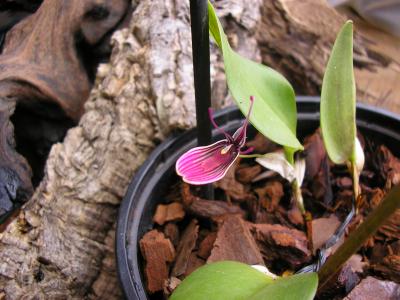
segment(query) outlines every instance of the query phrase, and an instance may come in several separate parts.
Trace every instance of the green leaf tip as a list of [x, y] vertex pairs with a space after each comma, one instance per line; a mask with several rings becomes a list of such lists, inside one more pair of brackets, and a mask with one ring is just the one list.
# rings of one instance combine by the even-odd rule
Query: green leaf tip
[[279, 278], [256, 293], [248, 299], [255, 300], [263, 300], [267, 299], [282, 300], [313, 300], [317, 290], [318, 284], [318, 275], [315, 273], [306, 273], [304, 274], [298, 274], [291, 276]]
[[320, 109], [321, 115], [320, 119], [321, 123], [321, 129], [325, 147], [331, 160], [335, 163], [340, 164], [353, 159], [356, 133], [355, 115], [356, 111], [355, 82], [353, 68], [353, 25], [352, 21], [347, 21], [342, 27], [336, 38], [326, 69], [323, 80], [321, 95], [321, 105]]
[[250, 121], [255, 128], [266, 137], [281, 145], [299, 150], [304, 149], [296, 137], [297, 114], [294, 90], [290, 84], [283, 76], [273, 69], [260, 64], [241, 56], [230, 47], [229, 43], [213, 7], [208, 1], [209, 19], [209, 30], [216, 43], [222, 52], [227, 80], [228, 87], [235, 101], [239, 108], [244, 114], [248, 111], [249, 105], [249, 97], [253, 95], [255, 99], [253, 112], [250, 117]]

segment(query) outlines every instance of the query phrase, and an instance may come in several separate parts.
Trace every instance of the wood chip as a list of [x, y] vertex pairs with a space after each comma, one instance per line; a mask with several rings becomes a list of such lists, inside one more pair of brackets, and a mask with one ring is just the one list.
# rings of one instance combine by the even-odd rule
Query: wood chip
[[253, 222], [256, 223], [266, 223], [271, 224], [278, 223], [279, 221], [275, 213], [273, 213], [267, 212], [265, 208], [261, 206], [260, 202], [257, 198], [253, 200], [248, 202], [249, 219]]
[[280, 199], [282, 198], [284, 194], [283, 189], [282, 183], [278, 181], [274, 180], [276, 181], [270, 181], [266, 182], [261, 188], [254, 189], [257, 194], [259, 198], [260, 204], [267, 209], [268, 212], [272, 212], [275, 211], [279, 204]]
[[139, 243], [141, 252], [146, 262], [145, 269], [145, 275], [147, 283], [147, 288], [150, 294], [163, 289], [164, 281], [168, 279], [169, 271], [168, 264], [174, 260], [175, 256], [175, 250], [170, 240], [165, 238], [163, 233], [156, 230], [151, 230], [145, 234]]
[[239, 214], [243, 216], [246, 214], [239, 206], [230, 204], [222, 201], [206, 200], [200, 199], [194, 202], [193, 202], [191, 206], [187, 208], [187, 211], [194, 215], [198, 217], [208, 218], [212, 218], [228, 214]]
[[319, 128], [315, 133], [311, 135], [306, 137], [304, 141], [304, 151], [306, 155], [306, 172], [305, 176], [310, 179], [312, 179], [318, 174], [321, 169], [323, 161], [327, 155], [320, 132]]
[[353, 254], [349, 259], [347, 262], [347, 263], [351, 268], [354, 272], [361, 273], [363, 272], [364, 268], [368, 267], [368, 263], [363, 261], [363, 257], [361, 255], [357, 254]]
[[398, 185], [400, 182], [400, 160], [392, 154], [390, 150], [385, 146], [381, 145], [375, 153], [375, 155], [371, 161], [376, 164], [376, 168], [381, 174], [382, 178], [386, 179], [386, 186], [389, 190], [393, 185]]
[[344, 300], [357, 300], [364, 299], [391, 300], [400, 299], [400, 285], [394, 282], [380, 280], [370, 276], [361, 281], [351, 292], [351, 293], [344, 298]]
[[325, 286], [319, 291], [318, 298], [321, 299], [341, 299], [337, 296], [342, 296], [346, 295], [360, 282], [360, 278], [358, 274], [353, 270], [350, 264], [346, 263], [337, 273], [333, 275]]
[[[315, 251], [321, 248], [325, 243], [335, 232], [341, 223], [337, 216], [332, 214], [327, 218], [320, 218], [312, 220], [312, 226], [313, 230], [312, 234], [313, 250]], [[344, 242], [344, 236], [336, 244], [336, 245], [331, 248], [333, 252]]]
[[232, 199], [238, 201], [244, 201], [252, 197], [252, 196], [249, 192], [247, 187], [238, 181], [236, 179], [235, 175], [235, 171], [239, 163], [239, 160], [237, 160], [234, 165], [230, 168], [222, 179], [214, 183], [214, 186], [220, 188], [225, 191], [226, 195]]
[[336, 178], [335, 183], [337, 187], [345, 189], [348, 188], [352, 188], [352, 181], [350, 177], [338, 177], [340, 178]]
[[303, 226], [304, 224], [304, 218], [300, 210], [297, 205], [292, 205], [292, 206], [288, 212], [287, 213], [288, 218], [290, 222], [296, 226]]
[[384, 236], [386, 241], [394, 240], [398, 240], [399, 239], [400, 231], [400, 209], [397, 209], [389, 218], [378, 230], [378, 234]]
[[375, 264], [371, 265], [371, 267], [375, 272], [388, 279], [398, 282], [400, 282], [400, 255], [393, 254], [389, 254], [380, 261]]
[[198, 255], [200, 257], [204, 259], [208, 259], [209, 255], [210, 257], [211, 251], [212, 249], [217, 236], [217, 232], [211, 232], [202, 240], [199, 246]]
[[263, 169], [262, 169], [261, 165], [257, 164], [258, 165], [251, 166], [247, 166], [241, 167], [236, 170], [236, 177], [239, 182], [244, 183], [249, 183], [261, 173]]
[[[400, 209], [397, 209], [388, 219], [384, 224], [379, 227], [377, 233], [374, 237], [375, 239], [380, 241], [387, 242], [395, 241], [399, 240], [400, 224]], [[376, 188], [368, 192], [368, 197], [369, 208], [368, 213], [373, 210], [377, 208], [385, 197], [385, 193], [382, 189]]]
[[178, 226], [174, 223], [167, 223], [164, 227], [164, 233], [167, 238], [170, 239], [176, 249], [177, 245], [178, 247], [179, 239], [180, 235]]
[[177, 277], [183, 275], [186, 273], [189, 258], [192, 252], [195, 247], [198, 236], [199, 225], [196, 219], [193, 219], [189, 225], [186, 228], [183, 233], [177, 249], [177, 254], [175, 263], [171, 275]]
[[189, 185], [183, 183], [182, 188], [182, 197], [184, 205], [185, 210], [190, 213], [198, 217], [209, 218], [209, 219], [223, 215], [230, 214], [239, 214], [244, 216], [246, 214], [239, 206], [227, 203], [227, 202], [212, 200], [206, 200], [195, 196], [191, 194]]
[[178, 221], [183, 219], [185, 215], [185, 212], [181, 203], [175, 202], [166, 205], [162, 204], [157, 205], [156, 211], [154, 215], [153, 220], [156, 224], [162, 225], [167, 222], [172, 221]]
[[326, 152], [321, 135], [319, 128], [315, 133], [307, 137], [304, 142], [304, 146], [306, 155], [306, 165], [305, 182], [309, 184], [310, 191], [312, 192], [314, 197], [319, 200], [328, 205], [332, 204], [333, 195], [330, 182], [329, 171], [329, 165]]
[[178, 286], [181, 282], [181, 280], [175, 277], [172, 277], [168, 279], [164, 282], [163, 293], [164, 291], [164, 297], [165, 295], [167, 299], [168, 298]]
[[291, 268], [296, 268], [301, 265], [310, 261], [311, 259], [311, 251], [307, 248], [308, 241], [306, 235], [302, 232], [295, 229], [291, 229], [281, 225], [275, 224], [249, 224], [252, 233], [263, 256], [264, 260], [271, 263], [275, 260], [284, 260]]
[[332, 205], [333, 201], [333, 194], [332, 187], [329, 174], [329, 169], [330, 169], [329, 165], [328, 158], [325, 158], [321, 168], [317, 175], [312, 179], [310, 185], [309, 183], [309, 188], [313, 195], [316, 200], [322, 202], [326, 205]]
[[230, 260], [237, 261], [252, 265], [254, 264], [265, 265], [261, 254], [244, 220], [239, 215], [226, 215], [218, 231], [214, 246], [208, 259], [207, 263], [225, 260]]
[[385, 193], [379, 188], [374, 188], [368, 195], [370, 208], [371, 210], [374, 209], [379, 206], [379, 205], [382, 201], [385, 195]]
[[206, 261], [198, 256], [198, 253], [194, 252], [192, 252], [189, 257], [185, 274], [184, 273], [185, 277], [189, 275], [194, 271], [206, 263]]
[[266, 138], [261, 134], [257, 133], [255, 137], [251, 140], [246, 143], [247, 148], [248, 147], [252, 147], [255, 153], [265, 153], [272, 152], [278, 149], [278, 146], [273, 142]]
[[390, 244], [390, 249], [391, 249], [393, 254], [400, 255], [400, 240], [398, 240]]

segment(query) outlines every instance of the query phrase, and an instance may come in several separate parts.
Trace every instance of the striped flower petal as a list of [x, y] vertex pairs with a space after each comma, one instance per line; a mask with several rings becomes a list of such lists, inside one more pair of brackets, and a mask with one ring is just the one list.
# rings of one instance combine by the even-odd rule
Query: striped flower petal
[[178, 175], [182, 176], [183, 180], [184, 181], [190, 184], [197, 185], [202, 185], [217, 181], [224, 177], [227, 171], [239, 155], [239, 151], [230, 143], [226, 140], [222, 140], [210, 145], [193, 148], [181, 156], [176, 163], [176, 171]]
[[250, 96], [250, 106], [249, 111], [243, 124], [232, 136], [217, 125], [213, 119], [212, 110], [209, 108], [209, 114], [211, 122], [215, 128], [219, 130], [226, 138], [213, 144], [194, 148], [183, 154], [178, 160], [176, 164], [176, 173], [181, 176], [185, 182], [195, 185], [201, 185], [211, 183], [219, 180], [223, 178], [230, 167], [241, 153], [247, 153], [253, 149], [249, 149], [242, 152], [241, 149], [245, 145], [246, 139], [246, 133], [250, 115], [252, 110], [254, 99]]

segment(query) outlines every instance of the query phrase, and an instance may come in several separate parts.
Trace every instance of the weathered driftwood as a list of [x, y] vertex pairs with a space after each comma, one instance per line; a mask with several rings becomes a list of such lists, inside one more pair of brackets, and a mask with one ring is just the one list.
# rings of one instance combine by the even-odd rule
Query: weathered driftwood
[[[1, 49], [0, 62], [0, 119], [2, 129], [0, 133], [0, 173], [5, 174], [0, 180], [2, 190], [0, 201], [9, 203], [16, 198], [21, 202], [32, 195], [31, 170], [25, 159], [16, 152], [14, 142], [14, 133], [27, 144], [22, 146], [19, 139], [19, 148], [27, 148], [22, 154], [29, 155], [28, 160], [40, 169], [45, 162], [39, 162], [40, 158], [29, 152], [40, 151], [48, 153], [50, 144], [62, 140], [66, 130], [78, 121], [83, 112], [83, 105], [89, 94], [97, 65], [107, 51], [107, 41], [112, 31], [127, 15], [130, 4], [129, 0], [119, 0], [83, 1], [45, 0], [35, 13], [26, 18], [12, 28], [7, 34]], [[10, 122], [17, 102], [17, 111], [25, 113], [13, 117], [15, 132]], [[44, 138], [46, 130], [51, 132], [48, 139]], [[8, 27], [9, 23], [1, 25]]]
[[[84, 57], [93, 53], [85, 53], [84, 47], [94, 47], [118, 24], [125, 15], [129, 2], [125, 0], [80, 1], [44, 0], [38, 10], [32, 15], [13, 27], [7, 34], [0, 59], [0, 82], [13, 83], [0, 88], [2, 98], [12, 97], [16, 100], [34, 101], [35, 100], [52, 101], [58, 104], [71, 119], [78, 120], [83, 111], [83, 104], [87, 97], [91, 88], [90, 75], [96, 65], [93, 57]], [[35, 95], [31, 90], [24, 92], [26, 88], [36, 90]]]
[[[54, 145], [47, 162], [45, 178], [19, 216], [0, 236], [0, 293], [11, 299], [24, 295], [41, 298], [57, 297], [114, 299], [121, 296], [117, 283], [112, 242], [118, 205], [135, 170], [140, 166], [159, 140], [163, 139], [172, 129], [194, 126], [194, 111], [188, 11], [188, 1], [141, 0], [133, 2], [134, 11], [130, 26], [114, 35], [111, 63], [100, 67], [97, 74], [96, 85], [89, 98], [79, 125], [69, 131], [63, 143]], [[233, 45], [249, 58], [260, 59], [282, 71], [295, 85], [299, 91], [317, 93], [326, 60], [336, 32], [344, 18], [320, 0], [293, 1], [285, 0], [255, 0], [249, 5], [242, 1], [217, 1], [219, 15], [227, 17], [225, 21]], [[381, 53], [377, 45], [357, 35], [357, 77], [380, 81], [383, 74], [396, 74], [386, 85], [358, 84], [359, 96], [368, 95], [367, 101], [377, 103], [386, 90], [391, 90], [393, 99], [399, 96], [398, 54]], [[220, 101], [227, 96], [219, 54], [213, 49], [213, 100]], [[385, 102], [388, 106], [398, 111], [395, 102]]]
[[[1, 234], [0, 286], [8, 298], [16, 298], [26, 295], [33, 297], [79, 297], [88, 296], [109, 298], [121, 296], [119, 290], [115, 287], [117, 283], [113, 260], [113, 247], [110, 241], [114, 231], [113, 226], [116, 219], [117, 206], [135, 169], [141, 164], [158, 141], [174, 126], [186, 127], [194, 125], [193, 90], [192, 86], [190, 46], [190, 29], [187, 17], [188, 7], [184, 4], [160, 1], [142, 1], [135, 10], [130, 30], [124, 30], [115, 35], [112, 63], [101, 67], [97, 77], [97, 85], [86, 105], [86, 112], [77, 127], [69, 131], [63, 144], [53, 146], [47, 164], [45, 178], [32, 198], [21, 213], [20, 218], [8, 226], [7, 230]], [[21, 231], [21, 220], [27, 223], [26, 230]]]
[[35, 12], [40, 5], [42, 0], [9, 0], [5, 1], [1, 1], [0, 4], [0, 47], [4, 37], [4, 33], [10, 29], [14, 25], [24, 18]]

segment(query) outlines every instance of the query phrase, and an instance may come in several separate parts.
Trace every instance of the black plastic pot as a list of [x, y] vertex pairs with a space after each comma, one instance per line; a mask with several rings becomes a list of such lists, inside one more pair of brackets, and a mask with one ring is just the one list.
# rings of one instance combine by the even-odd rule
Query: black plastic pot
[[[120, 208], [117, 227], [116, 244], [118, 271], [121, 284], [127, 299], [147, 299], [142, 271], [142, 261], [138, 245], [139, 241], [143, 235], [153, 227], [152, 217], [159, 200], [165, 196], [165, 191], [177, 178], [175, 174], [175, 163], [179, 156], [189, 149], [196, 146], [196, 130], [191, 130], [184, 133], [170, 137], [156, 148], [134, 177], [123, 200]], [[379, 143], [385, 144], [395, 155], [400, 156], [400, 117], [387, 111], [361, 104], [357, 104], [357, 126], [361, 133]], [[319, 97], [298, 97], [297, 101], [298, 117], [298, 132], [300, 137], [312, 133], [319, 125]], [[216, 113], [216, 122], [230, 133], [240, 126], [243, 120], [243, 116], [237, 108], [229, 108]], [[215, 130], [212, 135], [214, 139], [222, 138]]]

